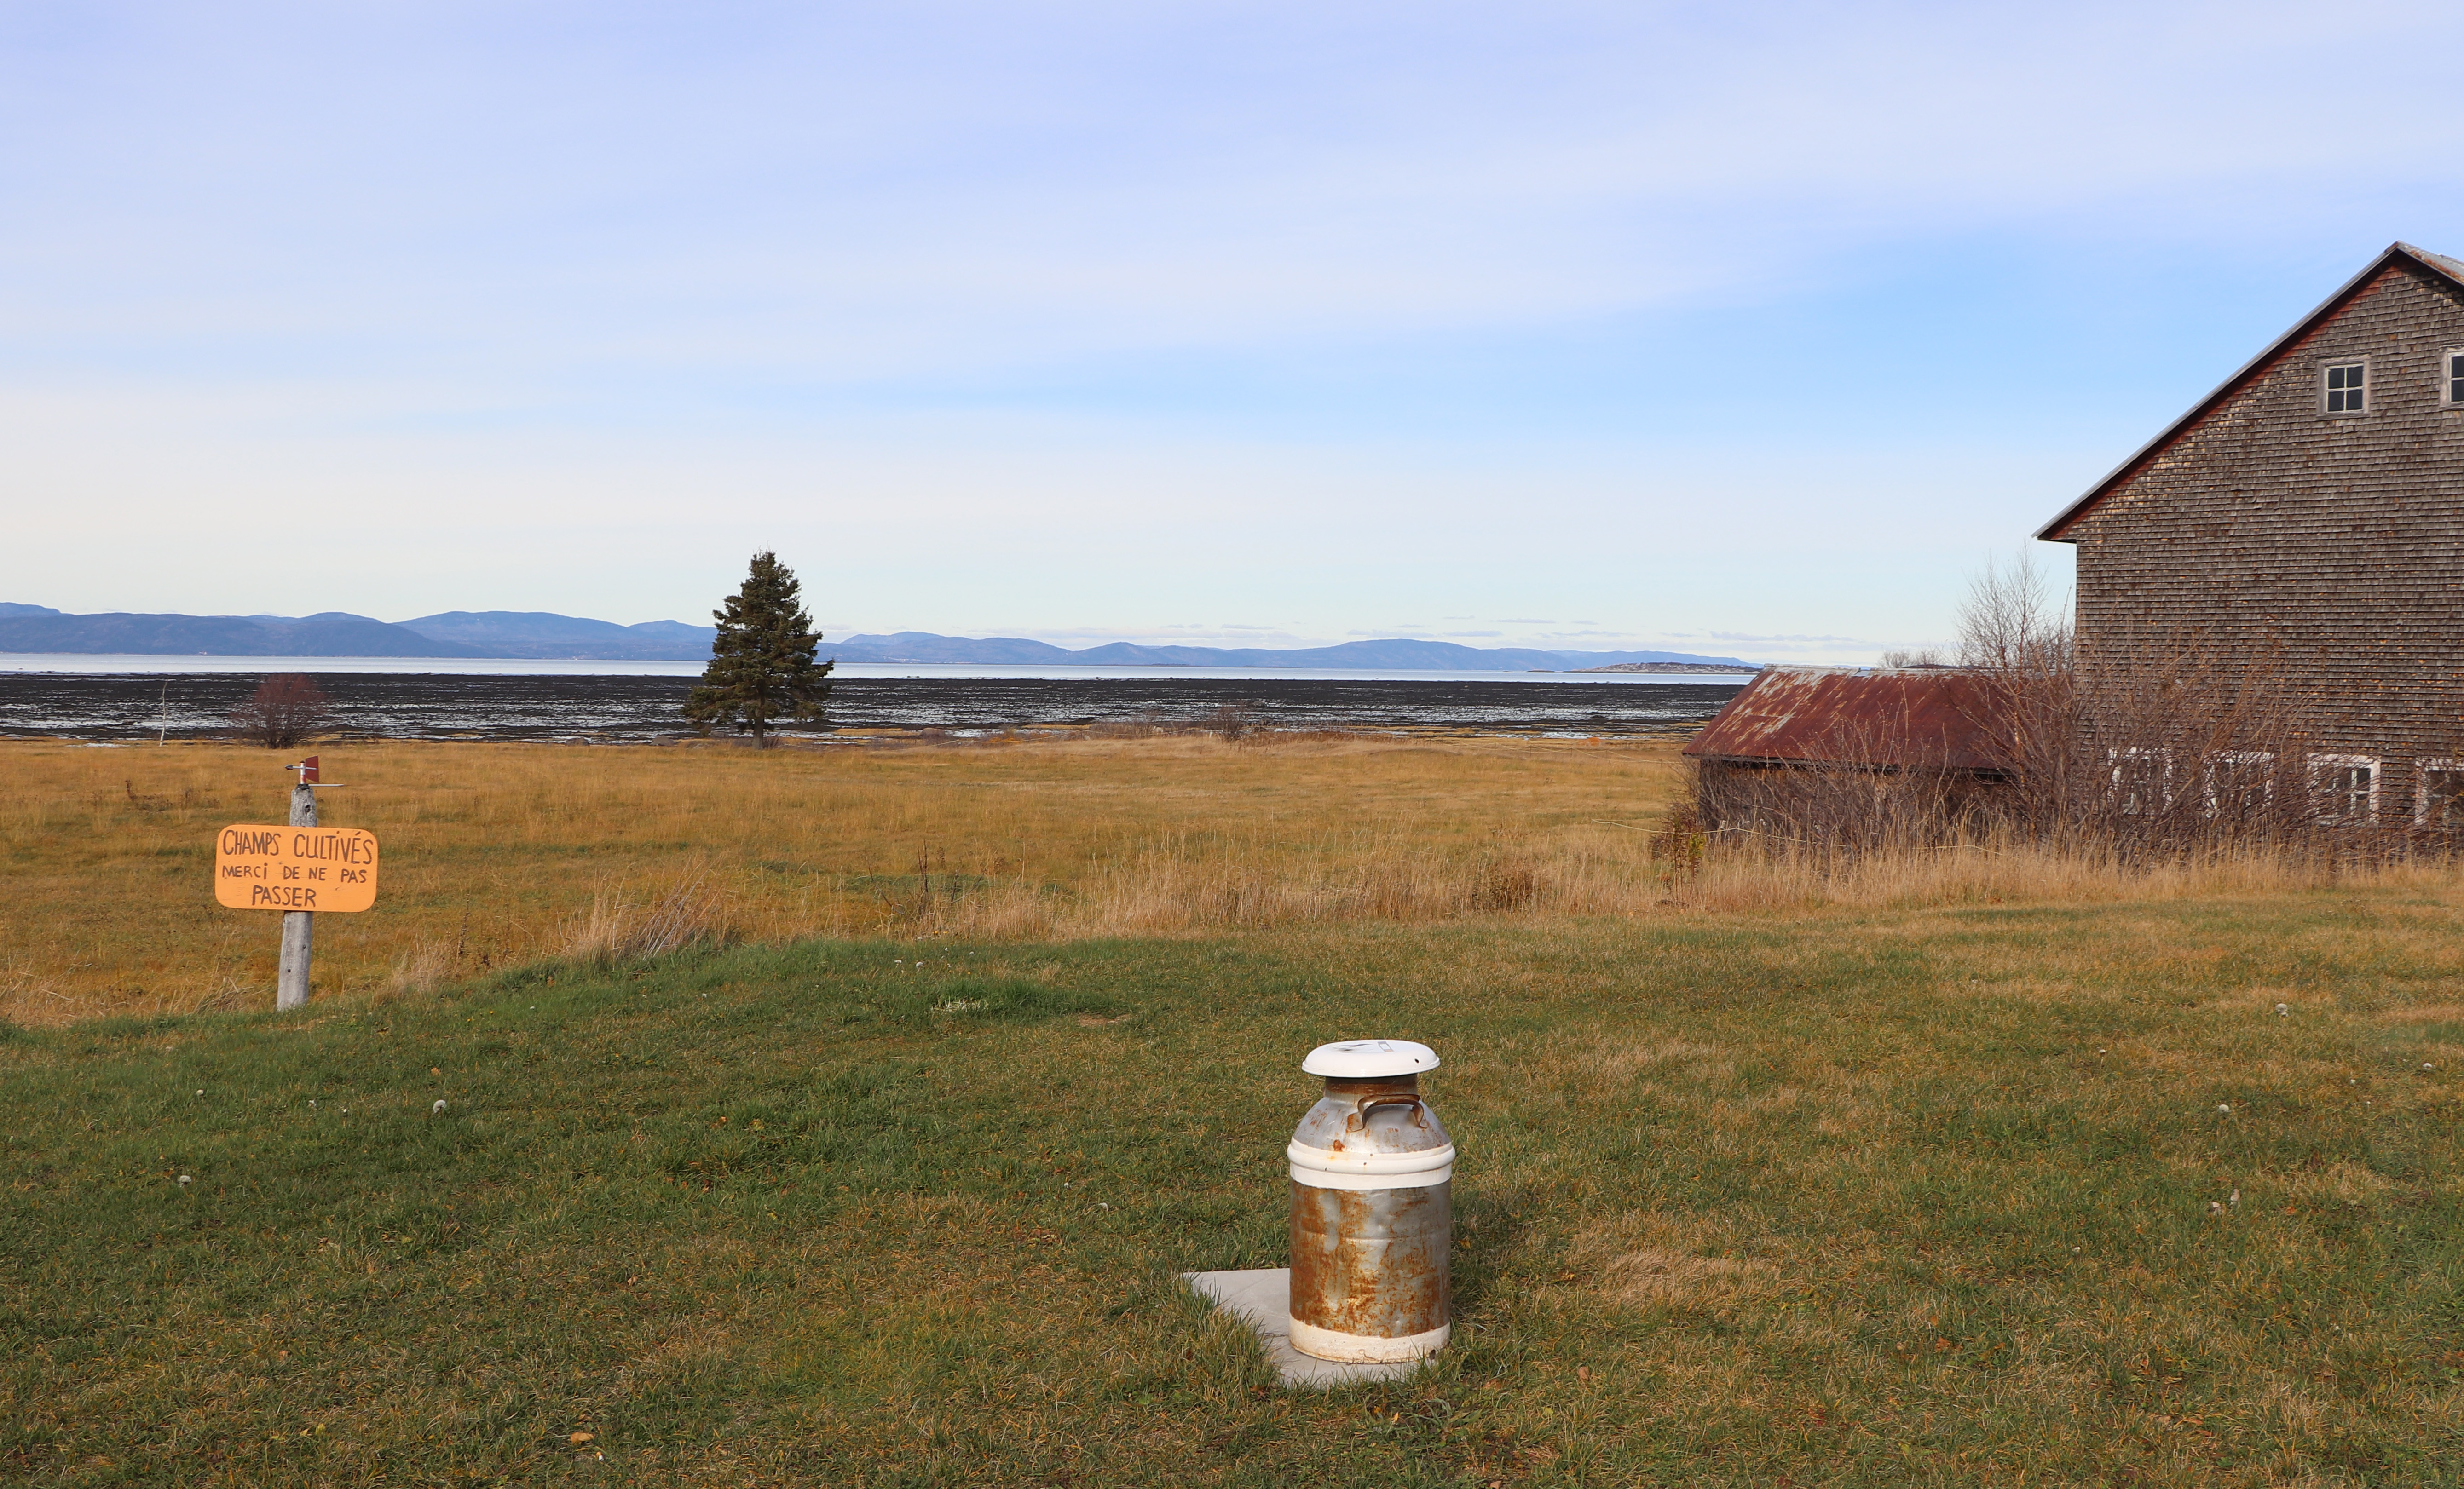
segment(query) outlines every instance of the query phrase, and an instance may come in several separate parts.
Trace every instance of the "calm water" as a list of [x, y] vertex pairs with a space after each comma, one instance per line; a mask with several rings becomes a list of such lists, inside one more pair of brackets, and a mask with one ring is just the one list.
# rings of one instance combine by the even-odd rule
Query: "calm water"
[[[0, 672], [87, 674], [244, 674], [253, 677], [272, 672], [419, 674], [479, 676], [592, 676], [698, 677], [704, 668], [700, 662], [430, 658], [314, 658], [0, 653]], [[1637, 685], [1742, 685], [1747, 674], [1650, 674], [1512, 671], [1437, 671], [1365, 669], [883, 664], [844, 663], [834, 668], [833, 678], [1095, 680], [1104, 678], [1224, 680], [1455, 681]]]

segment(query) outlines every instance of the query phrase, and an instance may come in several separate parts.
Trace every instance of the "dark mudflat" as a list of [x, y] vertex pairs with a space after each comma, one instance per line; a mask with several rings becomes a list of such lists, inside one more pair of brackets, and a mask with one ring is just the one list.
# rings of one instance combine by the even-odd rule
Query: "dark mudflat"
[[[836, 732], [937, 729], [962, 733], [1145, 721], [1166, 726], [1209, 725], [1226, 708], [1243, 711], [1250, 724], [1266, 729], [1455, 730], [1521, 734], [1641, 734], [1690, 732], [1738, 691], [1737, 683], [1518, 683], [1424, 680], [1280, 680], [1131, 677], [848, 679], [834, 684], [826, 722]], [[677, 677], [338, 673], [316, 675], [344, 733], [400, 738], [563, 739], [645, 742], [691, 735], [679, 710], [693, 682]], [[199, 738], [222, 733], [227, 713], [254, 690], [259, 679], [244, 674], [0, 674], [0, 736], [120, 740], [151, 737]]]

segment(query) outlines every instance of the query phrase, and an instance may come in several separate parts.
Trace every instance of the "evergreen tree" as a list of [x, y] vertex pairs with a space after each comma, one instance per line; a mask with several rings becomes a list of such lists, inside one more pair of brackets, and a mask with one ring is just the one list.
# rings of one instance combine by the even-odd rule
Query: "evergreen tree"
[[686, 714], [705, 736], [715, 724], [725, 722], [738, 733], [751, 733], [759, 745], [766, 748], [774, 721], [784, 716], [806, 722], [820, 718], [829, 689], [825, 679], [834, 663], [814, 663], [820, 637], [800, 602], [800, 582], [770, 550], [755, 554], [744, 585], [713, 615], [718, 628], [709, 664], [684, 707]]

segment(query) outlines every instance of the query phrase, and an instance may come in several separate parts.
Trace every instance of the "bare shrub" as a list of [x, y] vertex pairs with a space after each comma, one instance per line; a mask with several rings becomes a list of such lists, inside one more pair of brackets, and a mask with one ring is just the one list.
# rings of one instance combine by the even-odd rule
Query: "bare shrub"
[[289, 749], [334, 726], [335, 720], [328, 696], [305, 674], [284, 673], [266, 676], [251, 697], [233, 709], [228, 717], [234, 732], [269, 749]]
[[1648, 840], [1652, 858], [1665, 865], [1665, 872], [1672, 878], [1690, 878], [1700, 872], [1710, 841], [1698, 808], [1699, 776], [1694, 789], [1685, 792], [1673, 803]]
[[2154, 858], [2255, 852], [2345, 861], [2387, 852], [2391, 841], [2321, 805], [2309, 766], [2313, 747], [2303, 724], [2315, 701], [2290, 686], [2279, 649], [2257, 653], [2207, 633], [2177, 637], [2164, 652], [2121, 658], [2083, 657], [2035, 569], [2022, 562], [2006, 569], [1989, 565], [1962, 610], [1962, 662], [1982, 680], [1991, 761], [2011, 784], [2003, 808], [2013, 824], [2032, 841], [2073, 846], [2126, 863]]
[[1204, 728], [1229, 742], [1239, 742], [1260, 732], [1263, 726], [1255, 710], [1246, 704], [1228, 703], [1220, 706], [1214, 711]]

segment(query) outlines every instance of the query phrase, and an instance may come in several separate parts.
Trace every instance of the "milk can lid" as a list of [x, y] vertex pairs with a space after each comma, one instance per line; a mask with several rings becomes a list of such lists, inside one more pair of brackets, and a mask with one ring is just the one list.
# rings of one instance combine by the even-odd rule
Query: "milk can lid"
[[1401, 1040], [1370, 1040], [1342, 1041], [1321, 1045], [1309, 1053], [1301, 1068], [1309, 1075], [1342, 1078], [1375, 1078], [1415, 1074], [1437, 1068], [1441, 1062], [1436, 1052], [1424, 1044]]

